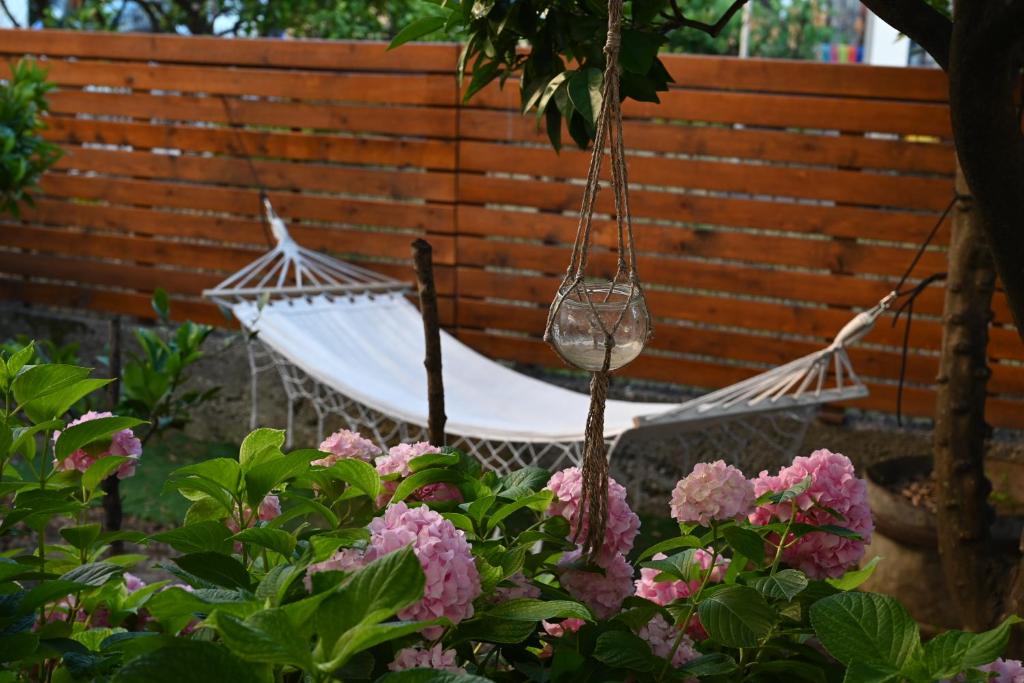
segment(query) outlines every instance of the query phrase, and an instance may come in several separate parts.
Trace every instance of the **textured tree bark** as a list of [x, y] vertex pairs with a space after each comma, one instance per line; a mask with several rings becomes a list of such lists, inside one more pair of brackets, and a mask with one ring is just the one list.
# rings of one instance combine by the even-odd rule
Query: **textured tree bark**
[[958, 173], [957, 181], [958, 199], [954, 215], [944, 313], [944, 328], [936, 404], [933, 452], [937, 491], [937, 525], [940, 555], [948, 589], [960, 612], [964, 627], [970, 630], [982, 630], [990, 627], [997, 618], [996, 592], [990, 582], [989, 530], [993, 515], [987, 501], [991, 487], [984, 473], [984, 459], [988, 428], [984, 420], [987, 382], [991, 373], [987, 364], [988, 327], [991, 317], [991, 302], [996, 278], [993, 261], [973, 198], [966, 195], [967, 188], [962, 175]]
[[427, 374], [428, 408], [428, 441], [435, 446], [445, 446], [445, 425], [446, 421], [439, 319], [437, 303], [437, 297], [432, 268], [432, 249], [430, 243], [418, 238], [412, 244], [415, 269], [417, 278], [421, 311], [424, 326], [425, 346], [425, 357], [424, 364]]

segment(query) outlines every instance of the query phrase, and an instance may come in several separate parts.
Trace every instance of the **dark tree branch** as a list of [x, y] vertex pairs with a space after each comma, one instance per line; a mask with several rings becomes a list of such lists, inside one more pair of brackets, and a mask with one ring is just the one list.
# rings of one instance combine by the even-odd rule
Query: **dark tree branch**
[[675, 0], [669, 0], [673, 11], [670, 20], [662, 26], [663, 32], [683, 27], [700, 30], [714, 37], [718, 37], [721, 32], [733, 17], [749, 0], [734, 0], [733, 4], [728, 8], [714, 24], [710, 24], [687, 18], [681, 10]]
[[8, 7], [5, 0], [0, 0], [0, 9], [2, 9], [4, 13], [15, 28], [21, 28], [21, 24], [17, 21]]
[[924, 48], [944, 70], [948, 71], [950, 46], [952, 37], [952, 22], [923, 0], [862, 0], [863, 4], [887, 23], [912, 39]]

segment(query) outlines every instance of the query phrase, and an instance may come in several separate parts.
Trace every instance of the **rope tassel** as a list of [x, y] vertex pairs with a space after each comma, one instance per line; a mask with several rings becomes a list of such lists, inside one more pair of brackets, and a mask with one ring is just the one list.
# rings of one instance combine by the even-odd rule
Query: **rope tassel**
[[[582, 457], [583, 488], [580, 505], [581, 519], [575, 531], [574, 541], [579, 544], [584, 555], [592, 559], [602, 550], [607, 522], [608, 472], [609, 468], [604, 430], [604, 417], [611, 371], [633, 359], [650, 338], [651, 324], [636, 266], [636, 258], [628, 195], [628, 177], [622, 133], [622, 118], [619, 85], [619, 58], [623, 0], [608, 0], [608, 30], [604, 54], [606, 63], [603, 77], [601, 106], [595, 121], [595, 138], [581, 206], [579, 222], [568, 268], [549, 310], [544, 338], [567, 363], [591, 372], [591, 399], [587, 418]], [[593, 218], [606, 142], [611, 162], [611, 184], [614, 195], [618, 256], [614, 277], [609, 281], [594, 282], [587, 277]], [[603, 350], [603, 363], [597, 365], [594, 351]], [[616, 336], [620, 332], [624, 341], [616, 348]], [[573, 310], [568, 314], [562, 314], [565, 306]]]

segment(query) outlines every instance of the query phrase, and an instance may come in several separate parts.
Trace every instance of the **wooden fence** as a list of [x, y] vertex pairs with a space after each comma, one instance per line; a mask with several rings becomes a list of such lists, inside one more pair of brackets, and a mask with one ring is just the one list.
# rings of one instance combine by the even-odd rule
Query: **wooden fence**
[[[257, 256], [268, 245], [259, 217], [258, 186], [264, 186], [299, 241], [408, 279], [409, 242], [425, 234], [435, 247], [444, 323], [466, 342], [495, 358], [554, 365], [557, 360], [538, 339], [554, 285], [566, 266], [588, 155], [572, 148], [554, 154], [531, 116], [521, 116], [516, 84], [486, 89], [464, 106], [453, 73], [459, 47], [448, 44], [406, 46], [390, 53], [380, 44], [13, 31], [0, 31], [0, 59], [44, 58], [56, 90], [47, 137], [62, 144], [67, 154], [45, 179], [37, 206], [0, 226], [0, 298], [148, 316], [148, 293], [159, 285], [173, 294], [177, 316], [225, 324], [220, 312], [198, 298], [199, 292]], [[628, 103], [626, 131], [641, 270], [657, 325], [652, 349], [622, 374], [705, 388], [719, 387], [822, 346], [860, 307], [870, 306], [889, 290], [951, 197], [954, 166], [944, 76], [939, 71], [669, 55], [663, 59], [676, 82], [659, 104]], [[1000, 292], [994, 305], [990, 422], [1024, 428], [1024, 354]], [[910, 414], [930, 415], [941, 330], [942, 289], [936, 286], [921, 296], [912, 333], [905, 407]], [[902, 331], [883, 324], [851, 356], [873, 391], [862, 407], [893, 409]], [[598, 266], [611, 267], [610, 195], [600, 201]], [[945, 270], [946, 229], [918, 266], [917, 277]]]

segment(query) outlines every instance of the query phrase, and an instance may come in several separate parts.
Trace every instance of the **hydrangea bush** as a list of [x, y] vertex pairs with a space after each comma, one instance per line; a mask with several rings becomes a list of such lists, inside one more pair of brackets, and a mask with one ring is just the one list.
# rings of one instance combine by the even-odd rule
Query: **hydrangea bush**
[[[725, 462], [701, 463], [677, 485], [665, 508], [679, 523], [679, 534], [650, 548], [634, 548], [640, 524], [621, 485], [610, 480], [607, 535], [602, 551], [586, 557], [574, 541], [587, 522], [581, 511], [581, 475], [575, 467], [552, 473], [530, 467], [500, 477], [461, 452], [420, 444], [401, 444], [385, 452], [354, 432], [338, 432], [316, 448], [283, 452], [285, 436], [280, 430], [258, 429], [244, 440], [237, 457], [206, 460], [174, 471], [166, 483], [166, 495], [183, 495], [191, 504], [181, 526], [149, 537], [135, 532], [104, 533], [87, 519], [103, 476], [145, 465], [130, 433], [139, 421], [100, 413], [70, 420], [67, 409], [105, 383], [70, 365], [26, 365], [27, 353], [0, 356], [0, 391], [5, 397], [0, 442], [3, 553], [0, 557], [0, 681], [279, 682], [357, 681], [467, 683], [475, 681], [850, 681], [1019, 681], [1020, 663], [1001, 660], [1015, 618], [982, 635], [951, 631], [923, 643], [917, 626], [894, 598], [856, 591], [875, 565], [858, 568], [873, 527], [863, 485], [846, 457], [822, 449], [753, 480]], [[170, 546], [172, 557], [153, 568], [145, 555], [109, 555], [113, 540]], [[157, 569], [166, 579], [144, 582]]]

